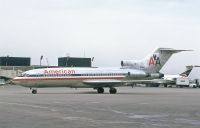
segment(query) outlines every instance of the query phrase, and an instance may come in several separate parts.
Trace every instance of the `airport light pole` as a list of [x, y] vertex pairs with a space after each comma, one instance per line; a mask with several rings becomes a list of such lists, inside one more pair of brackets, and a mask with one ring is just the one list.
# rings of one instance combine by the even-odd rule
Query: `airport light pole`
[[41, 62], [43, 58], [43, 55], [41, 55], [40, 60], [40, 65], [41, 67]]
[[69, 53], [66, 53], [66, 67], [68, 67], [68, 62], [70, 55]]
[[7, 54], [6, 59], [6, 66], [8, 65], [8, 61], [7, 63], [8, 59], [9, 56]]
[[49, 67], [49, 62], [47, 57], [46, 59], [47, 63], [47, 67]]
[[68, 67], [68, 65], [69, 55], [66, 59], [66, 67]]
[[92, 67], [94, 59], [94, 57], [92, 57], [91, 62], [92, 60], [91, 67]]

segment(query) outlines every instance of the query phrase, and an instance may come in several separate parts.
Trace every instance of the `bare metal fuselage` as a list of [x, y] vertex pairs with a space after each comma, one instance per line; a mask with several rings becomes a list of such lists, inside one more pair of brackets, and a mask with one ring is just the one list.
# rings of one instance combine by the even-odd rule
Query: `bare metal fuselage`
[[82, 88], [86, 88], [107, 87], [114, 87], [122, 85], [122, 81], [124, 80], [131, 79], [147, 79], [146, 74], [145, 72], [138, 70], [131, 69], [111, 68], [51, 68], [47, 69], [39, 69], [31, 70], [26, 72], [21, 76], [14, 78], [13, 82], [16, 84], [27, 87], [33, 88], [54, 87], [63, 87]]
[[[111, 80], [109, 81], [114, 80], [119, 80], [119, 78], [102, 78], [104, 79], [100, 78], [83, 78], [79, 79], [75, 78], [60, 78], [62, 77], [58, 78], [34, 78], [28, 77], [30, 78], [24, 78], [27, 80], [18, 80], [20, 81], [15, 80], [15, 84], [18, 84], [22, 86], [27, 87], [33, 88], [33, 87], [37, 88], [54, 87], [63, 87], [80, 88], [91, 88], [100, 86], [98, 84], [94, 85], [84, 84], [84, 80], [94, 80], [94, 79], [99, 81], [104, 80]], [[114, 85], [116, 86], [120, 86], [121, 84], [119, 83], [117, 84]], [[109, 86], [109, 84], [104, 84], [104, 86]], [[124, 78], [120, 78], [121, 80]]]

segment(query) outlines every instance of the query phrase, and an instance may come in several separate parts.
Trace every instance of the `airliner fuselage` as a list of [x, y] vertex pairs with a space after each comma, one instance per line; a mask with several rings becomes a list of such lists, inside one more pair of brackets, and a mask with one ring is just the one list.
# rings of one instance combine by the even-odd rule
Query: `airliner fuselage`
[[[99, 87], [100, 82], [102, 87], [102, 81], [106, 81], [103, 87], [108, 86], [106, 87], [114, 86], [119, 86], [122, 84], [118, 81], [130, 79], [149, 79], [149, 78], [145, 72], [141, 70], [130, 69], [116, 68], [46, 68], [44, 69], [36, 69], [25, 72], [20, 76], [15, 78], [14, 81], [17, 84], [19, 84], [23, 86], [32, 88], [37, 87], [37, 88], [48, 87], [64, 87], [83, 88], [92, 87], [94, 88]], [[112, 84], [116, 82], [116, 84], [114, 85]]]

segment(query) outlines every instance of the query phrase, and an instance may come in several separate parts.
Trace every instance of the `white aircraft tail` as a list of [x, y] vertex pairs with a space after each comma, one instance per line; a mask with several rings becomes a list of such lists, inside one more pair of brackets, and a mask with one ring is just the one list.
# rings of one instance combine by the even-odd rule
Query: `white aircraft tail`
[[187, 77], [189, 76], [194, 67], [197, 67], [195, 66], [191, 66], [193, 65], [189, 66], [186, 66], [186, 69], [183, 73], [179, 74], [180, 76]]
[[153, 51], [154, 52], [148, 55], [148, 56], [141, 60], [137, 61], [132, 60], [124, 61], [121, 62], [122, 67], [143, 70], [147, 73], [158, 73], [165, 64], [174, 53], [176, 53], [184, 51], [192, 51], [190, 50], [178, 50], [170, 48], [157, 48], [157, 49]]

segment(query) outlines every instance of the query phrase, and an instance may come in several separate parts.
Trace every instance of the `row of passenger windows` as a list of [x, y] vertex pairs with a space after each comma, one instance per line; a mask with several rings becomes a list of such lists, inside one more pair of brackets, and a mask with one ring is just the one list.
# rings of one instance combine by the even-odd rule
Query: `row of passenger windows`
[[110, 73], [108, 74], [81, 74], [81, 76], [120, 76], [124, 74], [116, 73]]
[[63, 77], [76, 76], [120, 76], [124, 74], [114, 74], [110, 73], [112, 74], [53, 74], [43, 75], [46, 77]]
[[110, 73], [108, 74], [45, 74], [47, 75], [40, 74], [29, 75], [27, 74], [22, 76], [27, 77], [62, 77], [77, 76], [119, 76], [124, 75], [126, 74], [114, 73]]

